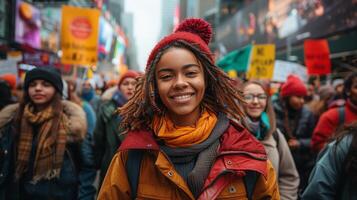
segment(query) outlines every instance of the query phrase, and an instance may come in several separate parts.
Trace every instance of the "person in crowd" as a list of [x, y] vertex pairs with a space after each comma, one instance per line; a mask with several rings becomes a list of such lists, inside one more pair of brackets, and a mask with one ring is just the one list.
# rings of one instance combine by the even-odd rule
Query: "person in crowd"
[[333, 200], [337, 199], [342, 200], [348, 200], [357, 199], [357, 191], [355, 188], [357, 184], [357, 167], [356, 163], [357, 157], [357, 121], [352, 122], [354, 123], [348, 125], [340, 132], [336, 134], [336, 140], [326, 146], [326, 148], [319, 154], [319, 158], [315, 167], [312, 172], [309, 180], [309, 184], [303, 194], [302, 199], [305, 200]]
[[2, 110], [0, 114], [0, 148], [1, 152], [0, 173], [0, 199], [94, 199], [95, 191], [88, 190], [88, 183], [78, 177], [87, 172], [82, 170], [87, 167], [87, 162], [86, 155], [83, 154], [81, 145], [86, 135], [86, 124], [85, 115], [82, 109], [74, 103], [62, 100], [63, 83], [60, 75], [51, 68], [35, 68], [26, 73], [24, 84], [24, 96], [20, 104], [9, 105]]
[[344, 106], [346, 102], [345, 101], [343, 93], [344, 89], [344, 80], [340, 78], [339, 78], [332, 81], [332, 87], [334, 88], [335, 94], [332, 100], [329, 104], [329, 108], [334, 108]]
[[344, 79], [340, 78], [338, 78], [332, 81], [332, 85], [335, 90], [336, 93], [335, 98], [336, 99], [344, 99], [343, 93], [344, 89]]
[[312, 146], [315, 152], [319, 152], [324, 147], [331, 137], [333, 137], [333, 133], [340, 127], [347, 125], [357, 120], [357, 72], [350, 74], [346, 79], [344, 83], [344, 97], [346, 102], [344, 106], [332, 108], [322, 114], [314, 130], [312, 138]]
[[87, 79], [83, 82], [82, 86], [82, 90], [81, 95], [82, 99], [90, 103], [90, 104], [95, 112], [97, 113], [99, 108], [100, 102], [100, 98], [96, 93], [96, 85], [93, 79]]
[[300, 78], [294, 75], [289, 75], [286, 82], [282, 86], [280, 90], [280, 97], [273, 101], [273, 106], [276, 114], [277, 126], [285, 136], [292, 153], [300, 178], [299, 193], [303, 190], [306, 185], [311, 170], [314, 164], [314, 157], [311, 153], [311, 147], [310, 145], [312, 132], [315, 125], [315, 119], [313, 114], [304, 103], [304, 98], [307, 94], [307, 90]]
[[66, 81], [68, 88], [68, 100], [82, 107], [86, 115], [87, 123], [87, 130], [90, 135], [93, 135], [94, 130], [97, 119], [96, 114], [94, 110], [90, 104], [86, 101], [81, 99], [77, 94], [77, 85], [75, 81], [73, 80], [68, 80]]
[[17, 80], [16, 75], [14, 74], [2, 74], [1, 76], [0, 74], [0, 79], [6, 81], [10, 87], [11, 89], [11, 91], [15, 91], [16, 90]]
[[316, 100], [315, 87], [313, 84], [308, 84], [307, 87], [307, 94], [304, 98], [305, 103], [307, 104], [315, 100]]
[[96, 114], [93, 109], [89, 103], [83, 100], [77, 95], [76, 84], [75, 80], [68, 80], [64, 82], [66, 82], [67, 86], [67, 94], [68, 100], [78, 105], [82, 108], [85, 113], [87, 125], [87, 133], [84, 141], [83, 141], [81, 150], [86, 159], [86, 168], [82, 169], [86, 173], [81, 173], [79, 177], [84, 182], [88, 183], [85, 189], [89, 191], [92, 194], [98, 192], [94, 186], [95, 179], [97, 174], [96, 171], [94, 156], [93, 135], [94, 130], [96, 122]]
[[297, 199], [297, 195], [299, 183], [299, 176], [287, 142], [284, 136], [276, 126], [275, 115], [269, 95], [267, 88], [261, 83], [257, 81], [249, 81], [243, 85], [243, 97], [245, 101], [244, 105], [244, 109], [247, 115], [247, 122], [252, 133], [264, 146], [269, 159], [272, 163], [278, 177], [279, 192], [282, 200], [293, 199]]
[[[14, 102], [18, 102], [19, 99], [17, 98], [16, 93], [17, 79], [15, 74], [2, 74], [1, 76], [0, 74], [0, 79], [3, 83], [2, 84], [6, 83], [8, 86], [8, 87], [10, 90], [11, 101]], [[0, 93], [1, 94], [7, 94], [8, 96], [8, 92], [4, 92], [6, 93]], [[1, 97], [5, 99], [6, 97], [1, 96]], [[3, 85], [2, 87], [4, 87]], [[5, 90], [7, 90], [6, 88]]]
[[309, 109], [312, 111], [315, 116], [316, 120], [318, 120], [322, 113], [323, 113], [329, 109], [329, 106], [331, 102], [332, 102], [335, 95], [335, 92], [332, 86], [328, 85], [323, 85], [325, 86], [321, 86], [318, 91], [318, 99], [313, 100], [312, 102], [308, 104]]
[[119, 109], [122, 117], [121, 127], [127, 135], [113, 158], [101, 188], [98, 199], [163, 199], [219, 199], [224, 198], [239, 199], [243, 198], [254, 199], [279, 199], [279, 192], [275, 172], [271, 163], [267, 158], [263, 145], [252, 136], [245, 127], [239, 123], [242, 119], [244, 113], [240, 108], [242, 98], [239, 92], [234, 87], [229, 77], [215, 65], [208, 44], [212, 36], [211, 26], [205, 20], [192, 18], [184, 20], [173, 33], [167, 36], [155, 45], [148, 59], [145, 76], [138, 83], [136, 92], [126, 105]]
[[136, 71], [130, 70], [121, 76], [117, 86], [116, 90], [112, 96], [111, 100], [105, 102], [104, 101], [99, 110], [98, 117], [94, 133], [94, 148], [96, 165], [100, 172], [100, 183], [102, 183], [110, 163], [113, 157], [121, 143], [123, 139], [123, 135], [120, 134], [119, 129], [119, 125], [121, 120], [119, 116], [116, 112], [117, 108], [121, 107], [133, 96], [135, 87], [137, 82], [136, 78], [140, 75]]
[[0, 110], [1, 110], [5, 107], [10, 104], [15, 103], [15, 101], [13, 97], [11, 92], [11, 88], [7, 82], [5, 81], [0, 79]]

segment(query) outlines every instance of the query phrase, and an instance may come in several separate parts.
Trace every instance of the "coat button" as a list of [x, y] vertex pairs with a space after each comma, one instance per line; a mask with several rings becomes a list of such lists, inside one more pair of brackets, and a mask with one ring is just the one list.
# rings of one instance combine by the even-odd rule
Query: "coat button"
[[235, 193], [237, 191], [235, 187], [234, 186], [230, 186], [229, 189], [228, 189], [230, 193]]
[[8, 152], [7, 150], [4, 150], [4, 151], [5, 156]]
[[231, 165], [232, 163], [231, 159], [230, 161], [229, 159], [227, 162], [228, 165]]
[[172, 177], [173, 176], [173, 172], [171, 171], [169, 171], [168, 174], [168, 176]]
[[0, 173], [0, 177], [3, 177], [4, 176], [3, 173]]

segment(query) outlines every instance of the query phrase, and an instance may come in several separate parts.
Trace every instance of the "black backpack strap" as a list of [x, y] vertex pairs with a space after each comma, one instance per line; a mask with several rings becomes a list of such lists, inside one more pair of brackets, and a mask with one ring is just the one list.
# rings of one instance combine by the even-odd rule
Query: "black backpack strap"
[[279, 147], [279, 143], [280, 141], [278, 133], [279, 135], [278, 131], [280, 131], [278, 129], [272, 133], [272, 135], [274, 139], [276, 142], [276, 147]]
[[259, 175], [259, 173], [255, 171], [246, 171], [245, 170], [246, 174], [243, 178], [245, 186], [247, 196], [248, 200], [252, 200], [253, 195], [256, 183], [258, 179]]
[[131, 190], [131, 199], [134, 200], [136, 199], [137, 193], [138, 182], [139, 180], [141, 163], [143, 155], [143, 150], [128, 150], [128, 155], [126, 165], [126, 171], [128, 178], [129, 183]]
[[339, 124], [342, 126], [344, 124], [345, 120], [345, 107], [344, 106], [340, 106], [338, 109], [339, 115]]

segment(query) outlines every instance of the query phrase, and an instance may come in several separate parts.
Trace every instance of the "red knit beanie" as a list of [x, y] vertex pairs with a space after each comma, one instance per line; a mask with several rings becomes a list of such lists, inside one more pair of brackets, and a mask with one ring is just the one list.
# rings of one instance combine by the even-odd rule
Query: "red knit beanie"
[[214, 63], [213, 57], [208, 45], [212, 37], [212, 29], [210, 24], [203, 19], [195, 18], [190, 18], [184, 20], [177, 28], [173, 33], [167, 36], [157, 43], [153, 50], [151, 52], [147, 62], [146, 70], [149, 71], [151, 65], [156, 56], [160, 49], [176, 41], [181, 40], [185, 41], [189, 43], [192, 43], [198, 47], [201, 51], [205, 53], [212, 63]]
[[134, 78], [134, 79], [138, 77], [140, 74], [137, 72], [133, 70], [129, 70], [125, 72], [120, 78], [118, 83], [118, 87], [120, 86], [124, 79], [129, 78]]
[[286, 82], [282, 85], [280, 95], [281, 97], [294, 96], [307, 96], [307, 91], [306, 87], [300, 78], [294, 75], [289, 75]]

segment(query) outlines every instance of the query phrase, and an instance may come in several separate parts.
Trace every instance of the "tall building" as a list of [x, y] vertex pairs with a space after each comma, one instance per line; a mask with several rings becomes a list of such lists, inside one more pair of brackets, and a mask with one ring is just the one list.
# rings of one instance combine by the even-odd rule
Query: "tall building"
[[161, 31], [160, 35], [158, 39], [160, 39], [165, 36], [169, 34], [173, 31], [174, 27], [174, 19], [175, 9], [177, 5], [178, 7], [178, 0], [169, 0], [171, 1], [166, 0], [162, 0], [162, 10], [161, 27]]

